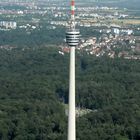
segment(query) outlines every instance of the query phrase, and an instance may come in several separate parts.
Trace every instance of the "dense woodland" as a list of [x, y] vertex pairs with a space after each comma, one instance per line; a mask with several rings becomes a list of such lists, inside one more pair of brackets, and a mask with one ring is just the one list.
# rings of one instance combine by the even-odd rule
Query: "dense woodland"
[[[0, 46], [7, 45], [9, 45], [15, 47], [32, 47], [32, 46], [36, 47], [41, 46], [45, 46], [47, 43], [47, 46], [52, 45], [52, 44], [56, 46], [57, 45], [61, 45], [64, 40], [65, 36], [64, 31], [65, 33], [65, 28], [61, 26], [60, 26], [54, 30], [55, 29], [48, 29], [48, 26], [47, 28], [46, 23], [41, 23], [40, 26], [44, 27], [42, 28], [38, 28], [34, 30], [28, 29], [28, 32], [26, 29], [22, 29], [18, 28], [14, 30], [7, 31], [0, 31]], [[88, 28], [84, 27], [86, 28], [80, 28], [81, 33], [82, 37], [87, 38], [92, 36], [96, 36], [98, 38], [102, 35], [99, 31], [95, 31], [98, 29], [92, 27]], [[138, 31], [137, 36], [139, 33]], [[86, 33], [87, 31], [88, 33], [88, 34]]]
[[[58, 52], [58, 48], [33, 48], [27, 49], [14, 49], [10, 51], [2, 49], [0, 51], [0, 140], [66, 140], [67, 132], [67, 117], [65, 113], [64, 103], [68, 104], [68, 92], [69, 54], [61, 55]], [[85, 115], [81, 117], [77, 118], [77, 140], [140, 140], [140, 61], [138, 60], [110, 59], [105, 57], [97, 58], [95, 57], [77, 53], [76, 56], [76, 102], [78, 107], [92, 109], [91, 113]]]
[[6, 31], [8, 32], [2, 31], [0, 31], [0, 39], [1, 37], [0, 45], [7, 45], [7, 44], [11, 46], [29, 47], [35, 46], [33, 47], [42, 46], [43, 46], [47, 44], [54, 44], [56, 45], [62, 43], [65, 37], [63, 33], [64, 33], [65, 29], [61, 27], [58, 27], [58, 28], [54, 30], [52, 29], [48, 29], [46, 25], [44, 25], [40, 24], [44, 27], [43, 28], [39, 28], [34, 30], [28, 29], [28, 32], [26, 29], [22, 29], [18, 28], [14, 30]]

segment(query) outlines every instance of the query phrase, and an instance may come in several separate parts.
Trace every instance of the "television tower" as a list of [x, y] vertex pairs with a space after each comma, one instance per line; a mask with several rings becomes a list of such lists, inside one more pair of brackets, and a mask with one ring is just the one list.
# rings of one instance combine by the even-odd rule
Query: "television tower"
[[68, 140], [75, 140], [76, 138], [76, 121], [75, 104], [75, 48], [79, 43], [79, 38], [80, 34], [79, 30], [75, 28], [75, 0], [71, 0], [71, 12], [70, 25], [68, 29], [66, 31], [66, 41], [70, 48], [70, 68], [69, 79], [70, 77], [69, 82], [69, 107], [68, 124]]

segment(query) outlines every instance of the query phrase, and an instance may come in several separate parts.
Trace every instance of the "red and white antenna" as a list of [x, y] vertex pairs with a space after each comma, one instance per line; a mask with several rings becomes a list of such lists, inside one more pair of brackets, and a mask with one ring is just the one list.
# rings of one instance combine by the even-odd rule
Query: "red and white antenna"
[[75, 29], [75, 0], [71, 0], [71, 13], [70, 26], [71, 29]]
[[75, 20], [75, 1], [73, 0], [71, 0], [71, 20]]

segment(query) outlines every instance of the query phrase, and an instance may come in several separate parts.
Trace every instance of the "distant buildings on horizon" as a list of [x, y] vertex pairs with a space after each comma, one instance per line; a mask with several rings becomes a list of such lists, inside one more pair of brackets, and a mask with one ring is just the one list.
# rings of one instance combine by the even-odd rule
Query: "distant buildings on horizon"
[[9, 29], [16, 29], [17, 27], [17, 23], [14, 21], [0, 21], [0, 28]]

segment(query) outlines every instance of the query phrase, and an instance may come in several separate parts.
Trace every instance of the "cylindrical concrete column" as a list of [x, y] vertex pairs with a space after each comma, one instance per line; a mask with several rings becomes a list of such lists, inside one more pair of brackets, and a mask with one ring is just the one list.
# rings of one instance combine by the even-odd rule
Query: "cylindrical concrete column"
[[76, 118], [75, 113], [75, 47], [70, 47], [70, 73], [69, 78], [70, 76], [69, 87], [69, 109], [68, 124], [68, 140], [75, 140], [76, 138], [76, 123], [75, 119], [76, 121], [75, 116]]

